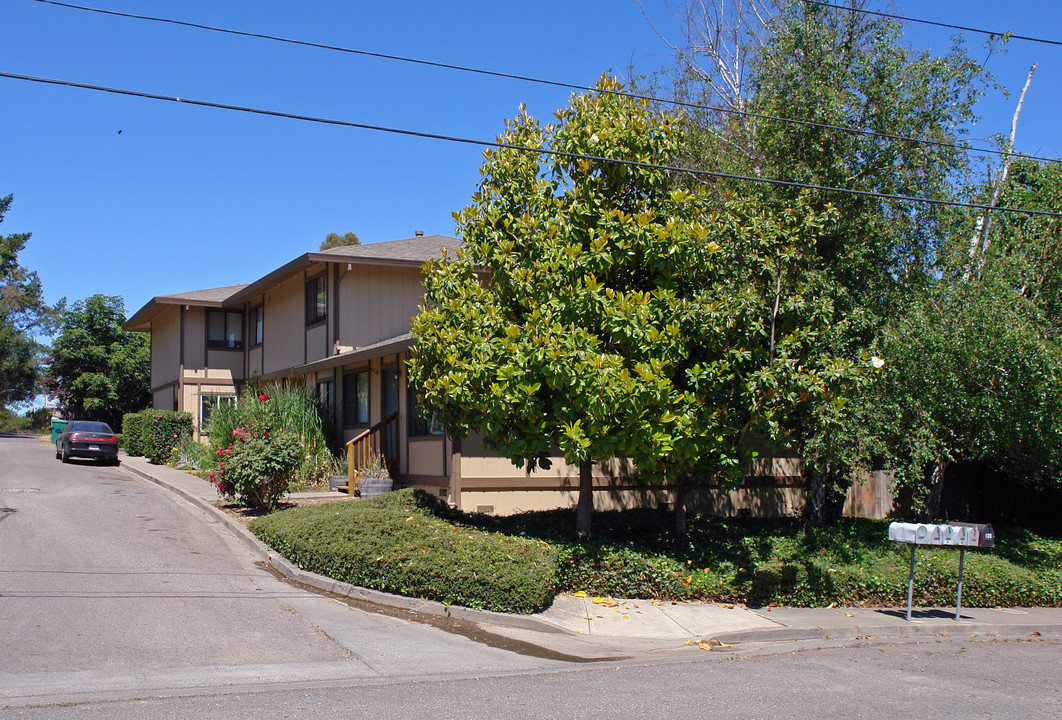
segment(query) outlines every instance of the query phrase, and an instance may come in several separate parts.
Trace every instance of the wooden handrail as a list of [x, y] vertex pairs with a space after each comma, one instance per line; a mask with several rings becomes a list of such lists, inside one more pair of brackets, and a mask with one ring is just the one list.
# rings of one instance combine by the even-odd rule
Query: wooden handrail
[[398, 412], [396, 411], [374, 425], [361, 432], [347, 443], [348, 485], [348, 493], [352, 495], [359, 490], [359, 479], [362, 468], [379, 458], [388, 469], [389, 474], [394, 474], [396, 467], [396, 457], [398, 445]]

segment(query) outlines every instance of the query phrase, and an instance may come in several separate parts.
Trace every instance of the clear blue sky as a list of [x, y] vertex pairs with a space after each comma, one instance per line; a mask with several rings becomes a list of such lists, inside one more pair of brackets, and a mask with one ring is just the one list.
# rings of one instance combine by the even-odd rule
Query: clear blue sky
[[[16, 196], [0, 233], [33, 232], [21, 262], [40, 273], [48, 301], [81, 299], [96, 292], [123, 296], [130, 314], [155, 295], [252, 281], [320, 243], [327, 232], [355, 231], [365, 243], [412, 236], [415, 230], [453, 235], [452, 212], [465, 205], [476, 186], [482, 150], [463, 145], [0, 79], [0, 194]], [[541, 119], [566, 103], [570, 91], [154, 23], [99, 15], [23, 0], [0, 0], [0, 71], [471, 138], [492, 139], [522, 102]], [[605, 70], [649, 72], [668, 61], [667, 48], [630, 0], [511, 2], [379, 2], [267, 0], [81, 0], [84, 5], [589, 85]], [[978, 136], [1008, 131], [1015, 99], [1032, 61], [1040, 62], [1019, 126], [1018, 150], [1057, 157], [1062, 149], [1057, 109], [1062, 93], [1062, 47], [1012, 41], [1007, 55], [993, 57], [990, 66], [1013, 95], [984, 100]], [[906, 15], [1062, 40], [1062, 4], [1055, 0], [1011, 2], [930, 0], [895, 4]], [[945, 51], [949, 31], [910, 25], [909, 45]], [[645, 8], [664, 31], [677, 37], [677, 24], [662, 0], [644, 0]], [[969, 35], [969, 44], [979, 58], [982, 36]]]

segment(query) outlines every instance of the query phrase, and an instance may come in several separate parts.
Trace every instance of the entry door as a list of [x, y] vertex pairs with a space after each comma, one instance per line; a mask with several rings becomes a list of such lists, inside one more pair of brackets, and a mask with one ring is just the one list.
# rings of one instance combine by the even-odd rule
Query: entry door
[[[398, 374], [396, 368], [382, 368], [381, 373], [381, 422], [398, 410]], [[384, 455], [387, 459], [392, 473], [396, 472], [398, 457], [398, 425], [397, 420], [386, 425], [383, 432]]]

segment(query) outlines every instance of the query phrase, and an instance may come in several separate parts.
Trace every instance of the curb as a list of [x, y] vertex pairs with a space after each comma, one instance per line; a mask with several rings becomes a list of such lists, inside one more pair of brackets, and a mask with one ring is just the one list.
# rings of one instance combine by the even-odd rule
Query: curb
[[302, 569], [276, 553], [230, 516], [202, 498], [126, 463], [122, 463], [120, 468], [176, 494], [192, 504], [204, 510], [233, 533], [240, 542], [261, 560], [267, 562], [287, 579], [332, 594], [403, 611], [509, 628], [570, 636], [576, 634], [539, 618], [447, 605], [440, 602], [407, 597], [356, 586]]

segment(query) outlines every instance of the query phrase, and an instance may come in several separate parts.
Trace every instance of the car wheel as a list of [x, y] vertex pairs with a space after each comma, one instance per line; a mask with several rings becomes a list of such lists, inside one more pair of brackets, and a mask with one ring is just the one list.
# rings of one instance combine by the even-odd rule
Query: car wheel
[[56, 460], [61, 458], [61, 457], [58, 444], [56, 444], [55, 455]]
[[69, 461], [69, 456], [67, 451], [65, 447], [61, 452], [61, 456], [60, 458], [62, 463], [68, 463]]

